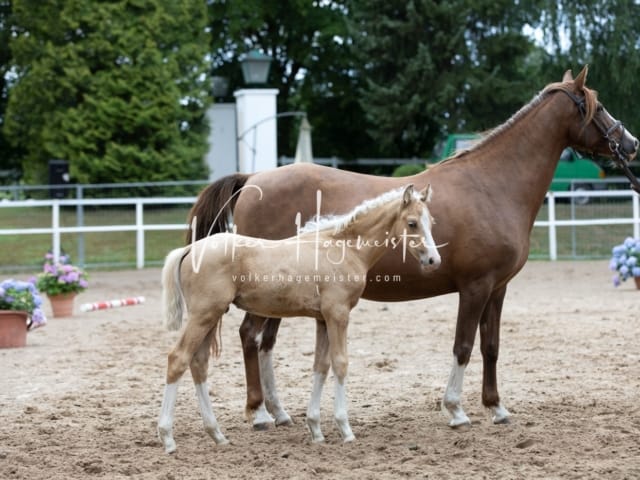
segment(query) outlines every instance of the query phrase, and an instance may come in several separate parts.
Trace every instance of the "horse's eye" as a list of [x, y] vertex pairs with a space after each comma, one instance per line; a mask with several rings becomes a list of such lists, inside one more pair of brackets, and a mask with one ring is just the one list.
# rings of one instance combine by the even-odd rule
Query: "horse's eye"
[[599, 112], [602, 112], [603, 110], [603, 106], [600, 104], [598, 104], [596, 109], [598, 113]]
[[408, 223], [409, 228], [413, 228], [412, 229], [417, 227], [417, 222], [413, 220], [410, 220]]

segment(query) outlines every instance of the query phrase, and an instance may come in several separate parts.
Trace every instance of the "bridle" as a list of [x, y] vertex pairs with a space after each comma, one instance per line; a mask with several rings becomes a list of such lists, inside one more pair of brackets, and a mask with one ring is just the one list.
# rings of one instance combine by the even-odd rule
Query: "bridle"
[[[626, 130], [621, 121], [617, 120], [608, 128], [594, 115], [592, 122], [608, 143], [610, 151], [625, 175], [629, 180], [631, 184], [631, 188], [635, 191], [640, 194], [640, 183], [630, 170], [628, 166], [627, 159], [629, 154], [624, 150], [621, 140], [624, 136]], [[580, 97], [571, 92], [564, 89], [559, 90], [563, 92], [572, 100], [577, 107], [584, 121], [586, 118], [586, 100], [585, 96]], [[620, 129], [619, 141], [612, 135]]]

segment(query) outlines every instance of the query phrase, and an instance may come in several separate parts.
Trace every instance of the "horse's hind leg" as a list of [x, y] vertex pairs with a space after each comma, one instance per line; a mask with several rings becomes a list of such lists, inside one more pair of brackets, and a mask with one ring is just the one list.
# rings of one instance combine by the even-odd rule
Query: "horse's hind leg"
[[493, 292], [486, 306], [480, 321], [480, 330], [481, 350], [483, 358], [483, 378], [482, 399], [483, 405], [491, 410], [493, 422], [497, 424], [508, 423], [510, 414], [508, 410], [501, 404], [498, 392], [496, 366], [498, 358], [500, 337], [500, 324], [503, 302], [506, 292], [506, 286]]
[[[261, 317], [247, 313], [240, 328], [240, 334], [243, 350], [247, 388], [246, 416], [256, 430], [263, 430], [275, 422], [276, 425], [288, 425], [292, 424], [291, 418], [281, 405], [277, 393], [272, 361], [272, 352], [281, 319]], [[275, 415], [275, 420], [269, 413]]]
[[324, 441], [324, 436], [321, 431], [320, 422], [320, 411], [322, 391], [330, 366], [329, 345], [329, 341], [325, 322], [321, 320], [316, 320], [316, 339], [315, 354], [313, 370], [313, 383], [312, 392], [306, 415], [306, 422], [310, 432], [313, 442], [320, 442]]
[[173, 437], [172, 430], [178, 382], [188, 367], [196, 351], [200, 346], [209, 332], [212, 328], [211, 322], [202, 322], [198, 323], [189, 321], [186, 326], [177, 344], [168, 356], [168, 363], [165, 387], [160, 416], [158, 422], [158, 434], [164, 446], [167, 453], [172, 453], [177, 448]]
[[216, 334], [215, 330], [211, 330], [208, 334], [191, 360], [190, 367], [194, 383], [199, 406], [202, 417], [205, 430], [214, 441], [218, 444], [225, 444], [229, 443], [220, 430], [217, 420], [213, 411], [211, 402], [208, 391], [207, 378], [208, 362], [212, 336]]

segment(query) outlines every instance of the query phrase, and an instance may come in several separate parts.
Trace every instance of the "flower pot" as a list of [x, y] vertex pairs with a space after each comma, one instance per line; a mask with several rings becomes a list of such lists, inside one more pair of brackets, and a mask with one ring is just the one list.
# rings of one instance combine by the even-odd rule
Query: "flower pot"
[[26, 344], [27, 330], [27, 323], [28, 313], [25, 311], [0, 310], [0, 348], [13, 348], [24, 347]]
[[640, 277], [633, 277], [637, 289], [640, 289]]
[[77, 294], [78, 293], [73, 292], [71, 293], [67, 293], [55, 295], [48, 295], [49, 300], [52, 308], [53, 316], [55, 318], [69, 317], [73, 315], [74, 300]]

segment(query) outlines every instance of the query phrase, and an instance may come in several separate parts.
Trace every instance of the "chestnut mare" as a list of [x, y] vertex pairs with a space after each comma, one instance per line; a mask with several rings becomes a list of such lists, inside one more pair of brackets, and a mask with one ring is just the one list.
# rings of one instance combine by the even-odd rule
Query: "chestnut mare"
[[[227, 228], [227, 220], [232, 215], [235, 226], [242, 234], [275, 239], [295, 234], [293, 218], [297, 211], [306, 219], [315, 214], [315, 190], [322, 190], [322, 211], [336, 213], [347, 211], [362, 200], [407, 182], [413, 183], [420, 188], [430, 182], [438, 192], [430, 209], [436, 219], [446, 219], [435, 231], [436, 242], [441, 243], [442, 267], [426, 278], [415, 264], [399, 262], [396, 251], [385, 255], [371, 270], [371, 277], [400, 274], [403, 281], [390, 283], [368, 282], [362, 297], [380, 301], [402, 301], [459, 292], [459, 305], [453, 350], [453, 364], [442, 402], [451, 417], [451, 427], [471, 423], [461, 405], [463, 378], [479, 327], [483, 362], [482, 403], [491, 410], [493, 423], [507, 423], [509, 416], [498, 395], [496, 366], [499, 349], [501, 311], [508, 283], [523, 266], [528, 258], [530, 235], [535, 218], [548, 190], [562, 150], [567, 146], [615, 159], [623, 168], [637, 155], [638, 141], [601, 106], [595, 92], [585, 86], [587, 67], [574, 79], [568, 70], [561, 82], [549, 84], [526, 105], [472, 148], [411, 177], [399, 178], [377, 177], [308, 164], [293, 165], [251, 175], [237, 174], [220, 179], [203, 190], [190, 213], [190, 218], [197, 216], [199, 224], [187, 234], [187, 242]], [[278, 425], [292, 422], [277, 398], [271, 355], [280, 319], [261, 317], [248, 313], [240, 329], [244, 353], [247, 382], [247, 410], [254, 413], [264, 402]], [[241, 189], [248, 185], [259, 186], [264, 194], [262, 200], [250, 189]], [[262, 419], [254, 418], [254, 427], [264, 427]]]
[[409, 251], [419, 262], [424, 273], [438, 268], [441, 260], [430, 231], [432, 220], [426, 205], [431, 193], [430, 186], [419, 194], [411, 186], [393, 190], [363, 203], [344, 216], [311, 221], [297, 236], [283, 240], [263, 240], [230, 233], [220, 233], [169, 253], [162, 272], [165, 325], [175, 331], [182, 325], [183, 309], [187, 312], [188, 321], [175, 347], [168, 356], [167, 380], [157, 430], [168, 454], [176, 450], [172, 428], [178, 381], [185, 371], [190, 367], [206, 432], [219, 444], [228, 442], [220, 430], [211, 405], [206, 382], [210, 349], [217, 354], [221, 319], [231, 303], [256, 315], [280, 317], [305, 316], [316, 318], [316, 340], [313, 389], [307, 413], [307, 423], [314, 443], [325, 440], [320, 428], [320, 403], [322, 390], [330, 365], [335, 375], [334, 419], [345, 443], [355, 439], [348, 421], [345, 382], [348, 365], [346, 337], [350, 311], [357, 303], [367, 283], [367, 272], [385, 253], [390, 245], [403, 252]]

